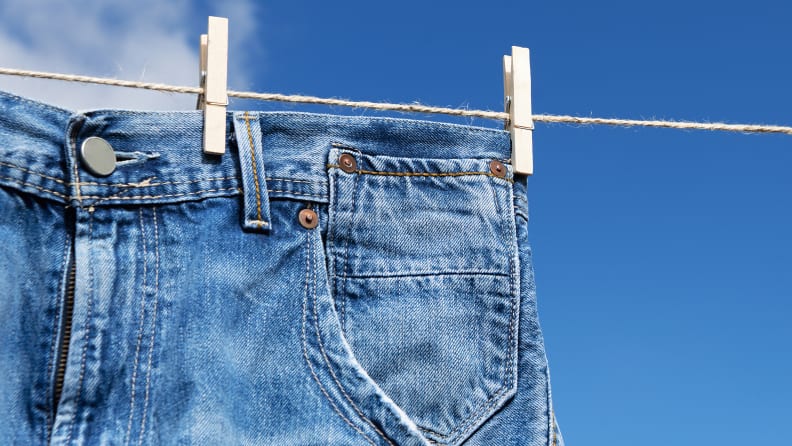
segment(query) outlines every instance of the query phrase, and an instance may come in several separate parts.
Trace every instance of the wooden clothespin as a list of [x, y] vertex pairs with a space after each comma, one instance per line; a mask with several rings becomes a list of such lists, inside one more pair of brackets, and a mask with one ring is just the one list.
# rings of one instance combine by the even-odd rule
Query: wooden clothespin
[[511, 56], [504, 56], [503, 64], [504, 70], [504, 97], [505, 111], [511, 115], [506, 127], [510, 131], [512, 147], [511, 162], [515, 172], [529, 175], [533, 174], [533, 163], [532, 132], [534, 128], [531, 106], [531, 83], [529, 53], [529, 49], [513, 46]]
[[200, 36], [200, 83], [205, 92], [199, 96], [197, 108], [204, 111], [204, 126], [203, 153], [222, 155], [225, 151], [226, 127], [226, 111], [228, 103], [227, 88], [228, 31], [228, 18], [209, 16], [208, 21], [208, 33]]

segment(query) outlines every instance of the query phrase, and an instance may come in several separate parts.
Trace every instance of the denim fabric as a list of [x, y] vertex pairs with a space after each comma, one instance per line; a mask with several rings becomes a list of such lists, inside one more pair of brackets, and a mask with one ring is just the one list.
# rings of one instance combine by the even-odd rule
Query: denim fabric
[[[203, 155], [201, 112], [70, 111], [0, 92], [0, 377], [0, 438], [3, 444], [113, 445], [184, 444], [341, 445], [562, 445], [551, 402], [548, 366], [539, 324], [528, 230], [527, 177], [514, 174], [509, 164], [510, 140], [504, 131], [424, 121], [282, 112], [229, 112], [226, 155]], [[107, 177], [93, 176], [78, 155], [81, 142], [92, 135], [106, 139], [117, 155], [117, 169]], [[317, 212], [319, 225], [311, 230], [301, 225], [297, 215], [305, 208]], [[66, 359], [60, 399], [55, 401], [59, 357]], [[505, 162], [505, 177], [490, 172], [491, 160]], [[344, 153], [357, 163], [351, 172], [338, 162]]]

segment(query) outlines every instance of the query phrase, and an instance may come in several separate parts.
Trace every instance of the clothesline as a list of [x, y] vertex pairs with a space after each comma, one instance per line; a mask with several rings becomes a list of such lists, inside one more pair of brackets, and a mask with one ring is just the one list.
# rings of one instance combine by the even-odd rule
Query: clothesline
[[[418, 104], [399, 104], [362, 101], [353, 101], [331, 98], [324, 98], [312, 96], [248, 92], [228, 90], [227, 96], [246, 99], [298, 103], [331, 105], [394, 111], [438, 114], [504, 120], [509, 120], [509, 114], [504, 112], [437, 107]], [[588, 117], [561, 115], [535, 114], [531, 118], [536, 122], [563, 123], [585, 125], [607, 125], [631, 127], [635, 126], [682, 129], [693, 129], [750, 133], [778, 133], [792, 135], [792, 127], [788, 126], [753, 124], [737, 124], [658, 120], [642, 120]], [[132, 81], [87, 76], [4, 68], [0, 68], [0, 74], [7, 75], [49, 79], [135, 88], [176, 93], [199, 94], [203, 93], [203, 88]]]

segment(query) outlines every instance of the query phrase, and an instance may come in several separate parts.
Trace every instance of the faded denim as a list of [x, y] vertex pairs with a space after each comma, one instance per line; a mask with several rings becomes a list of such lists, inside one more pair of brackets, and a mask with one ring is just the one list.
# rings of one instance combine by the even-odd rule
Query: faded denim
[[[511, 143], [505, 131], [424, 121], [284, 112], [229, 112], [226, 155], [203, 155], [201, 112], [70, 111], [0, 92], [0, 434], [3, 444], [99, 445], [199, 444], [314, 445], [562, 445], [552, 406], [547, 360], [539, 324], [528, 230], [527, 177], [514, 174], [508, 162]], [[91, 175], [78, 154], [81, 142], [94, 135], [111, 143], [119, 163], [107, 178]], [[297, 219], [306, 207], [318, 213], [319, 226], [307, 230]], [[61, 354], [66, 365], [58, 402], [55, 387]], [[357, 167], [348, 173], [338, 162], [342, 153], [353, 156]], [[505, 177], [490, 171], [491, 160], [505, 162]], [[66, 309], [66, 294], [73, 295], [73, 309]]]

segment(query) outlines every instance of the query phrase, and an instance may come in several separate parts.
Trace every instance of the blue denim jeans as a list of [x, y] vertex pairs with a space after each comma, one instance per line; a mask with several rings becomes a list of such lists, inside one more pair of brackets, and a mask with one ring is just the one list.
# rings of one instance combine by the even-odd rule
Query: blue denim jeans
[[[70, 111], [0, 92], [0, 434], [3, 444], [113, 445], [172, 444], [357, 445], [561, 445], [552, 407], [548, 367], [539, 324], [528, 230], [527, 178], [511, 171], [509, 136], [504, 131], [424, 121], [282, 112], [233, 112], [227, 116], [227, 154], [220, 156], [202, 154], [202, 112]], [[108, 176], [93, 174], [81, 145], [89, 136], [105, 139], [116, 156], [115, 168]]]

